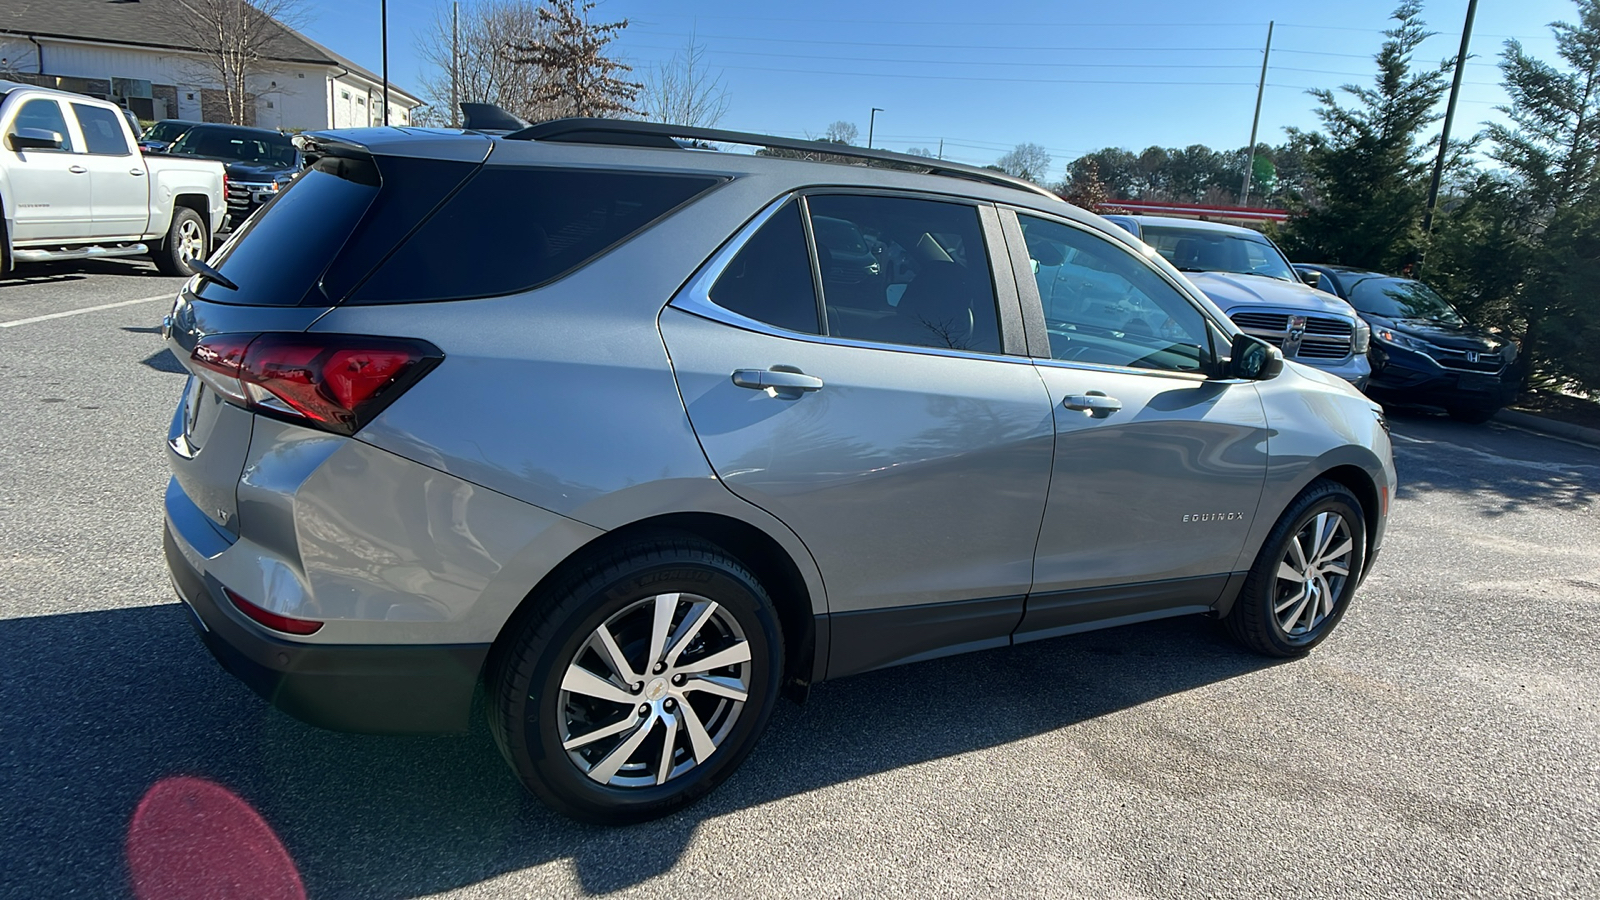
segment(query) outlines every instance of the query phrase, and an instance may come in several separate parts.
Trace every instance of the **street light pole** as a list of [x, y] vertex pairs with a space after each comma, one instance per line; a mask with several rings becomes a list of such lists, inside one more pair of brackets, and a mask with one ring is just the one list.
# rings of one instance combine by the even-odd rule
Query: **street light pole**
[[873, 107], [869, 115], [869, 137], [867, 149], [872, 149], [873, 145], [873, 138], [875, 122], [875, 114], [880, 111], [884, 111], [883, 109]]
[[382, 70], [383, 92], [383, 125], [389, 125], [389, 108], [390, 104], [388, 70], [387, 33], [387, 0], [380, 0], [380, 7], [382, 42]]

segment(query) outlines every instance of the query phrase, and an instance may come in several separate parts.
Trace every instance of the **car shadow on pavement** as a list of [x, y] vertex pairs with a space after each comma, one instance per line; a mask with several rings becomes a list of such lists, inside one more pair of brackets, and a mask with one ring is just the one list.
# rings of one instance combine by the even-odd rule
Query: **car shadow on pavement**
[[28, 263], [15, 269], [0, 279], [0, 289], [13, 288], [81, 281], [90, 275], [100, 274], [144, 278], [166, 278], [149, 259], [141, 257], [69, 260], [54, 262]]
[[281, 840], [310, 897], [410, 897], [440, 892], [540, 864], [565, 859], [583, 888], [600, 894], [628, 887], [672, 869], [705, 819], [897, 768], [1023, 739], [1272, 665], [1232, 647], [1210, 621], [1196, 617], [1138, 625], [891, 669], [818, 686], [804, 707], [781, 701], [765, 738], [739, 772], [700, 804], [663, 820], [625, 828], [582, 826], [546, 810], [516, 784], [480, 722], [468, 734], [424, 737], [353, 736], [312, 728], [273, 710], [215, 664], [192, 633], [181, 605], [167, 605], [0, 621], [0, 834], [0, 870], [13, 897], [122, 895], [131, 888], [124, 854], [135, 809], [156, 784], [207, 780], [243, 799]]

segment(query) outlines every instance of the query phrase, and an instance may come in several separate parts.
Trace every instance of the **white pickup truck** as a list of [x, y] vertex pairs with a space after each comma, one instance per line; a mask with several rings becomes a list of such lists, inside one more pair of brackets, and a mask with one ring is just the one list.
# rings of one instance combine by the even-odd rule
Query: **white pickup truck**
[[190, 275], [189, 258], [204, 260], [211, 251], [214, 235], [226, 212], [224, 168], [216, 161], [170, 157], [144, 158], [124, 114], [114, 104], [81, 95], [0, 80], [0, 259], [0, 276], [14, 265], [38, 261], [148, 255], [165, 275]]

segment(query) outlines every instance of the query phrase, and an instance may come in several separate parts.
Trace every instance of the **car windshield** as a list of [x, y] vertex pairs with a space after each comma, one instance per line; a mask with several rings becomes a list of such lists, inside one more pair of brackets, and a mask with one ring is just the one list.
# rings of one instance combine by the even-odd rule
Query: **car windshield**
[[1207, 229], [1143, 225], [1143, 240], [1181, 271], [1192, 272], [1225, 272], [1261, 276], [1293, 282], [1299, 282], [1288, 262], [1276, 248], [1262, 236], [1216, 231]]
[[1369, 277], [1356, 282], [1350, 289], [1350, 302], [1360, 312], [1392, 319], [1420, 319], [1452, 325], [1462, 324], [1464, 320], [1450, 304], [1425, 284], [1409, 279], [1386, 277]]
[[245, 133], [197, 128], [187, 132], [172, 145], [171, 152], [180, 155], [190, 155], [245, 162], [273, 164], [291, 167], [296, 165], [297, 151], [288, 137], [274, 134]]
[[177, 121], [161, 121], [152, 126], [142, 135], [142, 140], [153, 141], [170, 142], [181, 136], [193, 123]]

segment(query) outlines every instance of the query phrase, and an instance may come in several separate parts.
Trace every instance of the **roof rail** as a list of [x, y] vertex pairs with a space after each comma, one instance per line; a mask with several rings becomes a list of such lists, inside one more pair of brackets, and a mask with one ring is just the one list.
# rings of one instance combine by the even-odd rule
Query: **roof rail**
[[670, 149], [683, 149], [678, 140], [731, 143], [891, 164], [917, 172], [961, 178], [1007, 187], [1057, 199], [1056, 194], [1031, 182], [989, 169], [887, 151], [861, 148], [834, 142], [814, 141], [716, 129], [624, 120], [589, 118], [565, 118], [540, 123], [506, 135], [504, 139], [603, 144]]

